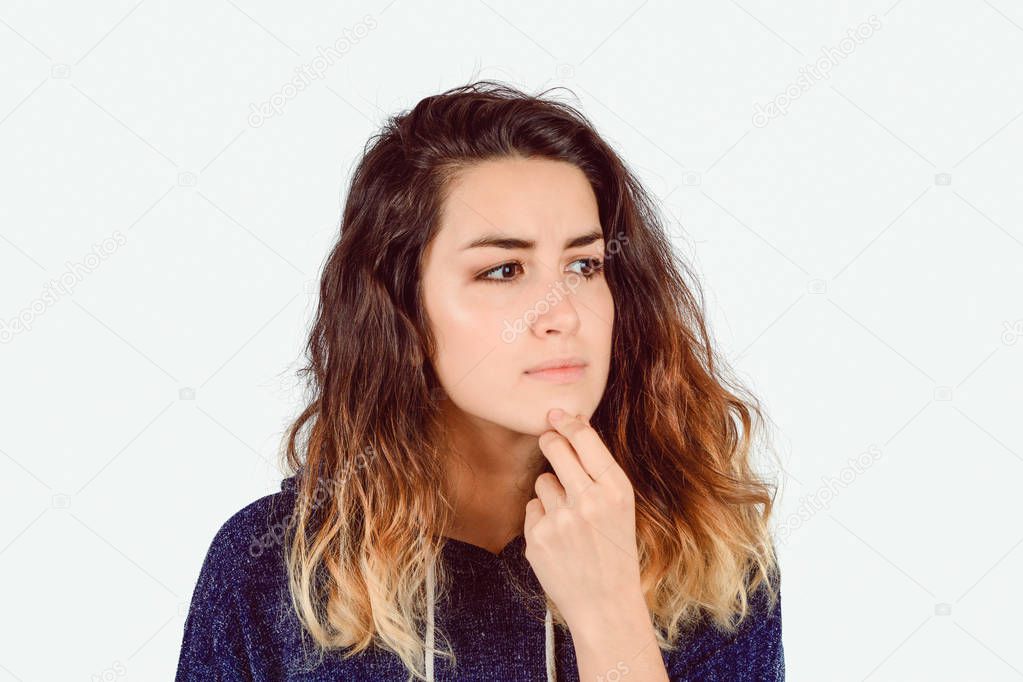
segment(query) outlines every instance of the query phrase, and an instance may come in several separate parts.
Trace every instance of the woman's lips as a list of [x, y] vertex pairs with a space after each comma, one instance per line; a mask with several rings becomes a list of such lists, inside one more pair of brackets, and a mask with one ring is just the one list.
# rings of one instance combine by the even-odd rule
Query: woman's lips
[[582, 378], [585, 372], [585, 366], [571, 366], [566, 367], [526, 372], [526, 376], [543, 381], [553, 383], [570, 383]]

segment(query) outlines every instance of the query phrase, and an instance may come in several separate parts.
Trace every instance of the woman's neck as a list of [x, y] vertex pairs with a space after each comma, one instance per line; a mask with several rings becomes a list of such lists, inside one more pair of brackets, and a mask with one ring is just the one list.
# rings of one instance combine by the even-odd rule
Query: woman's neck
[[497, 553], [510, 541], [523, 533], [526, 503], [534, 496], [535, 479], [546, 469], [547, 460], [541, 452], [534, 436], [514, 432], [492, 423], [467, 417], [457, 421], [448, 433], [449, 448], [445, 463], [447, 470], [447, 496], [454, 508], [454, 523], [446, 535]]

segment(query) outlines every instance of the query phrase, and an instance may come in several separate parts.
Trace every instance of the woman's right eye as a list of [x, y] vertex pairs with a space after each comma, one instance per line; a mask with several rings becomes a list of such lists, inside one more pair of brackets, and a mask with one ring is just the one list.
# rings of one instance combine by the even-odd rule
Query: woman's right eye
[[494, 283], [509, 282], [514, 278], [498, 278], [487, 276], [492, 273], [499, 272], [502, 274], [508, 274], [507, 269], [513, 268], [517, 267], [521, 269], [521, 264], [515, 261], [499, 265], [479, 275], [476, 280]]

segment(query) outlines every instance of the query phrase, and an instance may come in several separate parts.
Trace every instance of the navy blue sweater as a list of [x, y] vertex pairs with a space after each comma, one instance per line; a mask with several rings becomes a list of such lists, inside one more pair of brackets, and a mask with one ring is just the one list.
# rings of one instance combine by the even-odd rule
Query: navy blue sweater
[[[260, 498], [230, 517], [215, 535], [201, 569], [185, 624], [176, 682], [252, 681], [405, 681], [410, 675], [396, 654], [374, 647], [345, 661], [337, 651], [316, 660], [308, 635], [303, 649], [301, 625], [291, 606], [281, 548], [286, 521], [294, 506], [296, 476], [282, 480], [281, 492]], [[447, 539], [441, 558], [453, 579], [451, 591], [434, 605], [436, 636], [446, 635], [457, 656], [457, 673], [444, 658], [437, 656], [434, 667], [436, 681], [516, 682], [546, 679], [543, 607], [536, 616], [513, 586], [513, 581], [542, 596], [540, 584], [524, 556], [525, 538], [520, 535], [498, 554], [463, 541]], [[686, 644], [674, 652], [661, 651], [671, 680], [749, 681], [784, 680], [780, 601], [771, 613], [761, 590], [750, 599], [754, 614], [729, 636], [707, 624], [683, 640]], [[578, 670], [570, 631], [556, 625], [554, 637], [555, 664], [558, 681], [578, 681]]]

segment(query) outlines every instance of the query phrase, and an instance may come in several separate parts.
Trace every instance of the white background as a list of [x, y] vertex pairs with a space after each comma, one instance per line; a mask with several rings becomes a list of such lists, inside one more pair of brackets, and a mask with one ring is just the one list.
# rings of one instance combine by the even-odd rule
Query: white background
[[[1023, 7], [1010, 1], [814, 3], [739, 2], [523, 3], [469, 0], [432, 7], [405, 1], [291, 5], [241, 0], [0, 5], [0, 156], [3, 160], [0, 209], [0, 377], [0, 495], [0, 680], [172, 679], [191, 592], [210, 539], [231, 513], [280, 486], [275, 453], [300, 400], [294, 376], [315, 301], [311, 291], [333, 239], [348, 175], [367, 139], [388, 115], [412, 107], [420, 98], [479, 77], [503, 80], [531, 92], [562, 85], [660, 200], [679, 247], [693, 261], [705, 285], [714, 335], [776, 422], [786, 478], [779, 505], [786, 661], [791, 680], [1019, 680], [1023, 675], [1018, 577], [1023, 573], [1021, 382], [1023, 375], [1023, 169]], [[766, 105], [875, 14], [878, 29], [833, 60], [831, 73], [791, 99], [786, 114], [754, 126], [754, 105]], [[345, 55], [255, 126], [251, 107], [270, 98], [345, 33], [355, 37]], [[47, 299], [62, 276], [74, 287]]]

